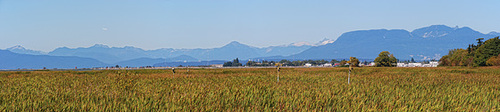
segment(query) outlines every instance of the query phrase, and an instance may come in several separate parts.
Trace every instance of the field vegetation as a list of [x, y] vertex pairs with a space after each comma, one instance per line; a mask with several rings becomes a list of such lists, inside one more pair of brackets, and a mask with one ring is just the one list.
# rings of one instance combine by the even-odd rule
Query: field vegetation
[[90, 71], [20, 71], [0, 72], [0, 111], [158, 111], [266, 111], [500, 111], [500, 67], [483, 67], [475, 68], [459, 67], [413, 68], [365, 67], [363, 68], [355, 68], [351, 77], [351, 84], [347, 84], [348, 68], [281, 68], [279, 84], [277, 80], [277, 72], [275, 68], [244, 68], [222, 69], [190, 69], [189, 73], [184, 69], [176, 69], [176, 75], [172, 74], [172, 70], [112, 70]]

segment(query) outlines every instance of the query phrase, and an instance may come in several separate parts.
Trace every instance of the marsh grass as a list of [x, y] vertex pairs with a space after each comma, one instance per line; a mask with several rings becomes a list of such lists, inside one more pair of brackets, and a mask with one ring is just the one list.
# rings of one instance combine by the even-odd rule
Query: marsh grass
[[279, 83], [276, 82], [276, 70], [272, 68], [216, 69], [190, 69], [189, 73], [184, 69], [178, 69], [174, 76], [170, 70], [113, 70], [91, 71], [40, 71], [18, 72], [0, 72], [0, 111], [160, 111], [164, 110], [173, 111], [309, 111], [498, 111], [500, 106], [500, 71], [499, 67], [477, 68], [449, 68], [439, 67], [437, 68], [356, 68], [353, 73], [351, 85], [347, 85], [347, 68], [285, 68], [281, 70]]

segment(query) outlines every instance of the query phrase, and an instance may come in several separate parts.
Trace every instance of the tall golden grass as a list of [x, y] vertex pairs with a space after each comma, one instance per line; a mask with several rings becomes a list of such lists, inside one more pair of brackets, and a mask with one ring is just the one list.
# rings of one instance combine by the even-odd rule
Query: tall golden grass
[[474, 68], [452, 67], [440, 68], [356, 68], [351, 76], [351, 84], [347, 84], [347, 68], [285, 68], [281, 70], [279, 84], [276, 80], [277, 71], [273, 68], [214, 69], [195, 69], [191, 68], [189, 73], [184, 69], [176, 69], [177, 74], [173, 75], [171, 70], [113, 70], [91, 71], [40, 71], [0, 72], [0, 111], [165, 111], [296, 111], [500, 111], [500, 69], [496, 67]]

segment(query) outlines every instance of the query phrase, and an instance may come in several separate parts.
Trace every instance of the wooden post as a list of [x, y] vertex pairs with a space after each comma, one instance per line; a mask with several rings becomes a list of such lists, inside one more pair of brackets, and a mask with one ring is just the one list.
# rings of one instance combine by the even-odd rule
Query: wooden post
[[353, 69], [352, 65], [355, 63], [356, 63], [358, 62], [353, 62], [353, 61], [355, 57], [350, 57], [350, 59], [347, 63], [349, 64], [349, 68], [348, 79], [348, 84], [350, 84], [350, 76], [351, 72]]
[[280, 65], [282, 64], [278, 63], [276, 64], [277, 70], [277, 82], [279, 83], [280, 69]]
[[277, 79], [278, 84], [279, 83], [280, 69], [279, 65], [277, 68], [277, 76], [278, 74]]
[[175, 75], [175, 68], [172, 68], [173, 75]]
[[348, 84], [350, 84], [350, 77], [352, 66], [351, 68], [352, 65], [350, 63], [349, 68], [348, 80]]

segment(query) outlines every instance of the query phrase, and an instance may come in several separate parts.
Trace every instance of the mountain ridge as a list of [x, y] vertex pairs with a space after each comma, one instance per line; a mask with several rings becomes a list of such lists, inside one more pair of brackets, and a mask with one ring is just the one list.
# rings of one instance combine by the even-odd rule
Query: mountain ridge
[[331, 59], [355, 57], [367, 59], [375, 59], [381, 51], [388, 51], [394, 54], [398, 58], [404, 60], [414, 58], [421, 60], [439, 59], [441, 55], [446, 55], [450, 49], [461, 48], [465, 48], [469, 44], [474, 44], [477, 38], [483, 38], [487, 39], [495, 37], [494, 35], [483, 34], [468, 27], [456, 27], [454, 28], [443, 25], [433, 25], [417, 29], [416, 29], [411, 32], [399, 29], [390, 29], [360, 30], [343, 33], [334, 43], [313, 47], [303, 52], [287, 57], [288, 58], [299, 58], [322, 59]]
[[77, 67], [80, 68], [84, 68], [101, 67], [109, 65], [93, 59], [89, 58], [84, 58], [72, 56], [60, 56], [38, 55], [20, 54], [5, 50], [0, 50], [0, 62], [0, 69], [36, 69], [49, 68], [47, 69], [56, 68], [73, 68]]
[[114, 64], [135, 59], [143, 58], [151, 60], [158, 59], [172, 58], [180, 56], [189, 57], [196, 59], [190, 61], [217, 60], [231, 60], [235, 58], [244, 59], [252, 59], [279, 58], [300, 60], [301, 59], [345, 59], [352, 56], [362, 59], [373, 59], [382, 51], [388, 51], [392, 53], [399, 59], [406, 59], [413, 58], [422, 60], [437, 59], [446, 54], [450, 49], [463, 48], [470, 44], [476, 43], [475, 39], [481, 37], [487, 39], [500, 35], [500, 33], [494, 32], [484, 34], [469, 27], [451, 27], [444, 25], [431, 25], [410, 31], [402, 29], [381, 29], [357, 30], [344, 33], [336, 39], [324, 39], [315, 44], [311, 44], [307, 42], [298, 42], [285, 45], [262, 47], [256, 47], [244, 44], [237, 41], [232, 41], [220, 47], [212, 48], [179, 49], [171, 48], [163, 48], [151, 50], [146, 50], [132, 46], [117, 47], [113, 47], [103, 44], [95, 44], [89, 47], [80, 47], [74, 48], [60, 47], [50, 52], [46, 53], [27, 49], [21, 46], [14, 46], [7, 50], [11, 51], [19, 50], [15, 53], [24, 54], [29, 54], [57, 56], [72, 56], [95, 59], [104, 63]]

